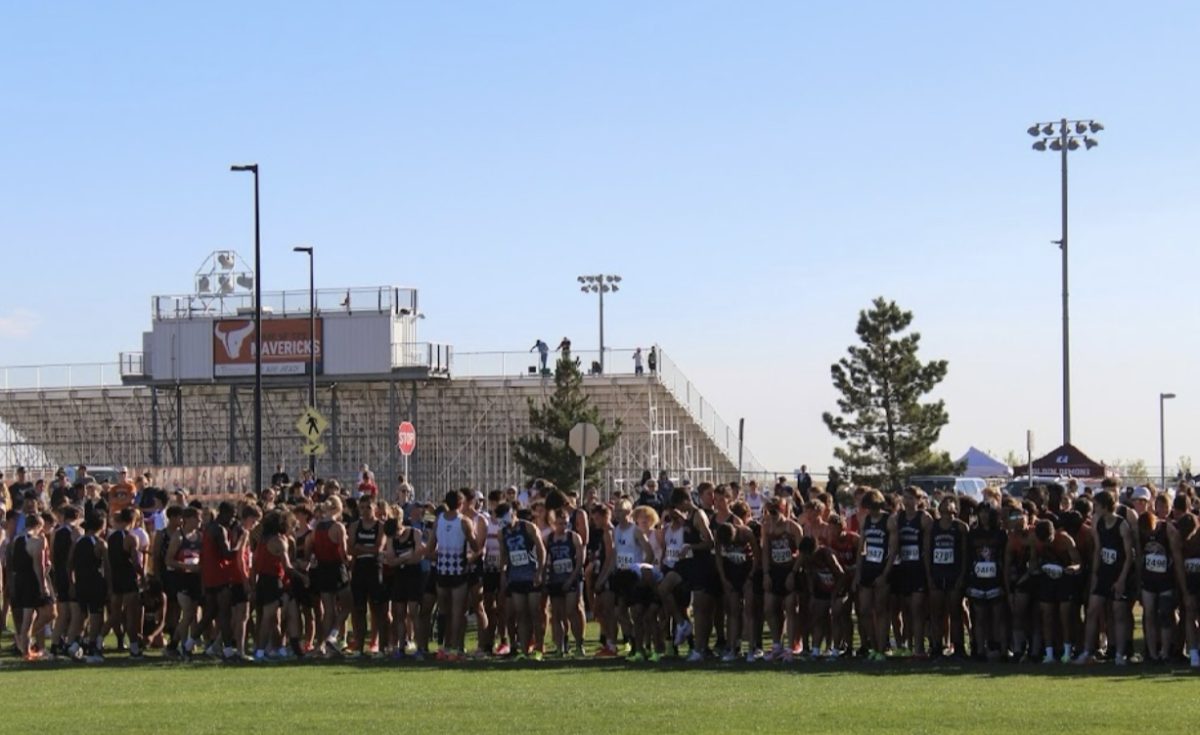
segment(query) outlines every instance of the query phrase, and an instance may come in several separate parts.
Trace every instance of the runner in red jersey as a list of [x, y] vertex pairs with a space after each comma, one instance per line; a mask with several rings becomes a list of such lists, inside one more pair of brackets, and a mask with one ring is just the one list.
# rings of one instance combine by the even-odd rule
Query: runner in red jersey
[[200, 558], [201, 576], [205, 597], [203, 631], [215, 622], [218, 630], [208, 650], [210, 654], [218, 654], [218, 644], [223, 642], [224, 648], [220, 652], [224, 658], [231, 658], [235, 655], [232, 619], [232, 583], [234, 579], [234, 564], [239, 551], [231, 540], [230, 531], [235, 522], [236, 508], [231, 502], [223, 501], [219, 506], [215, 519], [207, 524], [203, 532]]
[[832, 530], [829, 547], [846, 573], [840, 580], [834, 591], [831, 608], [833, 646], [830, 652], [841, 656], [849, 653], [852, 645], [853, 631], [851, 611], [854, 603], [852, 589], [861, 543], [861, 539], [859, 535], [846, 529], [843, 518], [837, 514], [831, 514], [828, 521]]

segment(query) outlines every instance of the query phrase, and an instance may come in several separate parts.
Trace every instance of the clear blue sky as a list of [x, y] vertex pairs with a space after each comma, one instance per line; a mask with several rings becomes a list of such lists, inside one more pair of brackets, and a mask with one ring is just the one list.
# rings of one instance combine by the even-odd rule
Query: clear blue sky
[[152, 294], [185, 292], [200, 261], [217, 247], [252, 252], [248, 180], [227, 172], [230, 162], [262, 164], [265, 289], [304, 288], [306, 272], [292, 245], [314, 243], [320, 256], [319, 287], [405, 283], [422, 288], [424, 337], [468, 350], [527, 349], [537, 336], [595, 346], [594, 303], [577, 292], [575, 274], [600, 270], [622, 273], [625, 287], [610, 303], [607, 342], [615, 347], [660, 342], [730, 423], [745, 415], [750, 449], [775, 469], [828, 464], [833, 442], [818, 418], [835, 400], [827, 371], [852, 340], [857, 311], [882, 294], [915, 311], [926, 355], [950, 360], [950, 374], [940, 390], [952, 417], [941, 446], [958, 456], [970, 443], [999, 454], [1023, 447], [1027, 427], [1047, 452], [1059, 436], [1059, 354], [1058, 159], [1031, 151], [1026, 126], [1049, 117], [1095, 117], [1106, 125], [1100, 148], [1071, 155], [1075, 442], [1098, 459], [1143, 458], [1157, 466], [1159, 391], [1178, 392], [1168, 411], [1168, 458], [1200, 453], [1196, 284], [1200, 154], [1199, 7], [1193, 3], [1040, 5], [1009, 3], [202, 3], [50, 3], [8, 1], [0, 9], [0, 80], [4, 81], [4, 146], [0, 146], [0, 235], [7, 267], [0, 317], [2, 364], [105, 360], [139, 346]]

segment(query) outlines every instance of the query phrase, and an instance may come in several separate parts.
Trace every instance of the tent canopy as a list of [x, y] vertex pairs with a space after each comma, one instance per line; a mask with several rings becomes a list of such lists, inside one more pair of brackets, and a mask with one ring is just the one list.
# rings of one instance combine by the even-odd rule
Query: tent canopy
[[1021, 475], [1045, 475], [1081, 478], [1102, 478], [1106, 476], [1106, 468], [1101, 464], [1094, 461], [1073, 445], [1065, 444], [1048, 453], [1044, 456], [1033, 461], [1031, 473], [1028, 465], [1013, 468], [1014, 473]]
[[983, 478], [1000, 477], [1007, 477], [1012, 475], [1012, 470], [1004, 463], [991, 457], [986, 453], [972, 446], [957, 462], [966, 465], [962, 476]]

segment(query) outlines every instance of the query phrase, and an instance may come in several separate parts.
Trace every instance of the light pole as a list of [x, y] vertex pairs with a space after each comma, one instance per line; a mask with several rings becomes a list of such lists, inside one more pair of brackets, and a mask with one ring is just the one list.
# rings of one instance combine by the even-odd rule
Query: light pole
[[1070, 369], [1069, 344], [1068, 271], [1068, 173], [1067, 154], [1083, 145], [1087, 151], [1099, 144], [1092, 136], [1104, 129], [1103, 125], [1093, 120], [1069, 120], [1064, 118], [1057, 122], [1038, 123], [1027, 129], [1028, 134], [1038, 139], [1032, 146], [1034, 150], [1041, 151], [1051, 150], [1061, 152], [1061, 239], [1057, 242], [1061, 251], [1062, 300], [1063, 382], [1063, 445], [1070, 443]]
[[1165, 462], [1165, 421], [1164, 417], [1165, 401], [1176, 397], [1174, 393], [1160, 393], [1160, 490], [1165, 491], [1166, 486], [1165, 475], [1166, 471]]
[[[316, 314], [314, 264], [314, 248], [310, 246], [295, 246], [293, 252], [307, 253], [309, 262], [310, 288], [309, 287], [310, 302], [309, 349], [310, 353], [309, 378], [309, 405], [312, 410], [316, 411], [316, 396], [317, 348], [315, 337]], [[315, 481], [316, 454], [309, 454], [309, 469], [311, 476]]]
[[604, 325], [604, 294], [609, 291], [614, 292], [619, 290], [618, 284], [623, 280], [619, 275], [596, 274], [598, 275], [582, 275], [577, 277], [577, 281], [581, 284], [580, 290], [585, 293], [593, 292], [599, 294], [599, 336], [600, 356], [599, 360], [600, 372], [603, 375], [605, 368]]
[[256, 493], [261, 492], [263, 472], [262, 441], [262, 338], [261, 321], [262, 313], [261, 292], [261, 250], [259, 204], [259, 164], [247, 164], [245, 165], [232, 165], [230, 170], [234, 172], [251, 172], [254, 176], [254, 208], [255, 230], [254, 281], [254, 334], [255, 356], [254, 411], [254, 485]]

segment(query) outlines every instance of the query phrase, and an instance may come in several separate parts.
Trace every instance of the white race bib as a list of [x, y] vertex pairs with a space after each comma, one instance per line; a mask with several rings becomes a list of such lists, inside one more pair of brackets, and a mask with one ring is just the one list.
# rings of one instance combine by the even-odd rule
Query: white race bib
[[731, 551], [724, 553], [724, 558], [732, 564], [739, 565], [746, 563], [746, 556], [743, 551], [737, 550], [739, 551]]
[[1166, 573], [1168, 566], [1168, 559], [1166, 555], [1160, 554], [1147, 554], [1144, 558], [1145, 570], [1152, 573]]
[[666, 549], [665, 558], [665, 565], [673, 568], [680, 558], [681, 547], [671, 547]]
[[920, 560], [920, 551], [918, 546], [914, 545], [901, 545], [899, 552], [900, 560], [903, 562], [912, 562]]
[[516, 566], [518, 567], [530, 564], [530, 557], [527, 551], [519, 550], [509, 552], [509, 558], [510, 566]]
[[634, 568], [634, 560], [632, 554], [625, 552], [618, 552], [616, 556], [616, 561], [618, 569], [626, 570]]
[[994, 579], [997, 575], [997, 566], [995, 562], [985, 561], [975, 563], [974, 568], [975, 576], [980, 579]]
[[553, 561], [553, 572], [557, 574], [568, 574], [574, 569], [574, 564], [572, 559], [557, 559]]
[[955, 551], [952, 546], [947, 548], [934, 548], [933, 551], [932, 563], [936, 565], [949, 565], [954, 564], [955, 558]]
[[835, 582], [833, 574], [827, 571], [819, 571], [817, 574], [817, 578], [823, 587], [829, 588], [833, 587]]
[[1105, 548], [1101, 548], [1101, 560], [1104, 565], [1114, 565], [1117, 560], [1118, 554], [1115, 549]]
[[884, 552], [882, 548], [877, 546], [866, 546], [865, 560], [870, 563], [882, 563], [884, 559]]
[[1041, 570], [1049, 578], [1054, 579], [1058, 579], [1063, 575], [1064, 571], [1063, 566], [1056, 564], [1048, 563], [1042, 565]]
[[790, 563], [794, 558], [789, 547], [782, 547], [774, 546], [771, 551], [771, 558], [773, 563], [780, 564]]
[[1184, 561], [1185, 572], [1188, 574], [1200, 574], [1200, 558], [1189, 558]]

